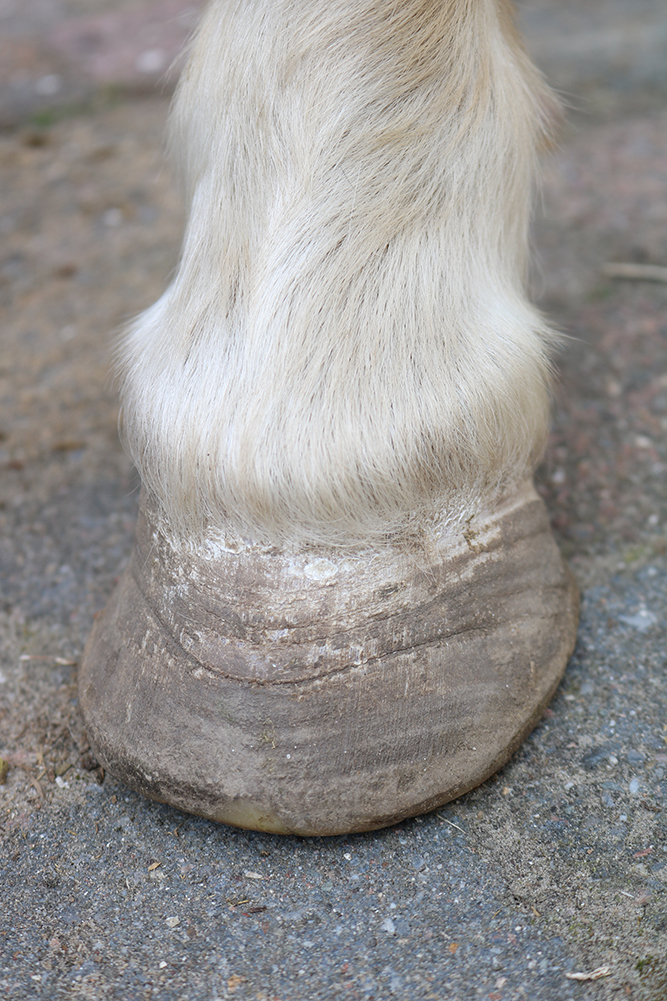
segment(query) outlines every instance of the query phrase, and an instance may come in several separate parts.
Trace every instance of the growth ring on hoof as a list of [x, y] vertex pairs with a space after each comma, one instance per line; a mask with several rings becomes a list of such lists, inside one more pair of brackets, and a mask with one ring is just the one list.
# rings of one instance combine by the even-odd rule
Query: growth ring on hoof
[[171, 543], [144, 498], [132, 561], [104, 612], [98, 616], [84, 654], [78, 684], [90, 745], [110, 772], [141, 793], [189, 812], [234, 825], [277, 833], [324, 835], [376, 829], [432, 809], [475, 787], [502, 766], [539, 720], [558, 683], [574, 645], [578, 604], [577, 588], [554, 543], [544, 505], [529, 484], [455, 536], [431, 535], [418, 546], [398, 543], [353, 552], [321, 549], [290, 553], [249, 544], [232, 549], [217, 545], [198, 552]]

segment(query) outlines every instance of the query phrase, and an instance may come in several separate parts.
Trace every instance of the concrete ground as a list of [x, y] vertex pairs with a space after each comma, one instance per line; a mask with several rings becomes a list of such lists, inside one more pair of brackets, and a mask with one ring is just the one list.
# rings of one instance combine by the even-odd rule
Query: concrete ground
[[321, 839], [283, 838], [228, 829], [145, 801], [96, 768], [76, 713], [76, 667], [87, 632], [130, 552], [137, 497], [136, 479], [116, 440], [116, 399], [108, 377], [113, 330], [160, 294], [176, 261], [182, 216], [160, 149], [166, 106], [164, 72], [193, 24], [191, 8], [174, 0], [0, 0], [0, 170], [0, 471], [0, 756], [0, 888], [0, 997], [288, 1001], [338, 998], [411, 1001], [622, 999], [666, 1001], [667, 985], [667, 283], [609, 280], [600, 271], [608, 261], [667, 265], [667, 16], [663, 4], [649, 0], [526, 0], [520, 8], [531, 46], [574, 109], [559, 146], [546, 166], [543, 205], [535, 230], [534, 292], [565, 337], [549, 451], [537, 477], [559, 540], [583, 588], [580, 639], [562, 685], [539, 727], [506, 768], [483, 786], [437, 812], [373, 834]]

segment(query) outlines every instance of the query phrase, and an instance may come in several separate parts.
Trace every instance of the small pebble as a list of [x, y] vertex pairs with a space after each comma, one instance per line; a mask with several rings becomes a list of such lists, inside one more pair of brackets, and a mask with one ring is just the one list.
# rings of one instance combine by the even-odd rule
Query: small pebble
[[144, 74], [152, 74], [157, 73], [165, 68], [167, 59], [166, 53], [162, 49], [156, 48], [144, 50], [137, 58], [135, 64], [137, 71]]
[[56, 74], [46, 74], [38, 79], [34, 86], [35, 92], [41, 96], [53, 96], [61, 90], [62, 86], [62, 78]]
[[120, 226], [123, 221], [123, 216], [122, 211], [118, 208], [110, 208], [104, 212], [102, 219], [105, 226], [112, 228]]

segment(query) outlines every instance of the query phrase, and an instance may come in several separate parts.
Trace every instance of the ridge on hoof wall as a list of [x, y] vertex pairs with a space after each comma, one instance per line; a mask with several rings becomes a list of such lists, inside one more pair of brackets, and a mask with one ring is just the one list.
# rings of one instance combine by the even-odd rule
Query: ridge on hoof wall
[[213, 0], [204, 15], [171, 111], [171, 144], [189, 209], [182, 253], [173, 281], [160, 299], [127, 327], [119, 352], [122, 437], [144, 483], [135, 548], [130, 565], [93, 629], [79, 670], [80, 702], [91, 746], [107, 770], [150, 797], [222, 822], [279, 833], [324, 835], [378, 828], [436, 807], [477, 785], [503, 765], [540, 718], [562, 675], [576, 638], [578, 592], [552, 538], [546, 509], [531, 485], [548, 433], [552, 332], [525, 296], [529, 214], [540, 150], [548, 145], [557, 103], [521, 47], [506, 0]]
[[380, 549], [279, 551], [248, 545], [246, 549], [189, 554], [169, 543], [144, 496], [133, 558], [105, 612], [97, 619], [81, 665], [80, 698], [91, 746], [104, 766], [138, 792], [193, 813], [234, 825], [278, 833], [326, 835], [375, 829], [432, 809], [478, 785], [502, 766], [539, 720], [560, 679], [576, 639], [578, 589], [554, 543], [543, 502], [529, 484], [455, 536], [433, 532], [419, 544], [389, 544]]

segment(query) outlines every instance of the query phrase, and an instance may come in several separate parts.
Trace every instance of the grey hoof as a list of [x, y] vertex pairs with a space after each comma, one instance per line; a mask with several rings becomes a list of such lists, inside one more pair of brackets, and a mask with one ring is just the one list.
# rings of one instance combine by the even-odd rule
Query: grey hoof
[[574, 646], [578, 614], [578, 590], [551, 536], [546, 509], [529, 484], [486, 516], [475, 519], [455, 538], [426, 533], [419, 545], [397, 544], [353, 552], [315, 549], [293, 553], [247, 544], [234, 551], [215, 546], [198, 553], [171, 544], [144, 500], [132, 562], [89, 638], [80, 672], [80, 699], [91, 747], [110, 772], [145, 795], [195, 814], [242, 827], [287, 834], [324, 835], [376, 829], [431, 810], [478, 785], [502, 766], [538, 722], [559, 681]]

